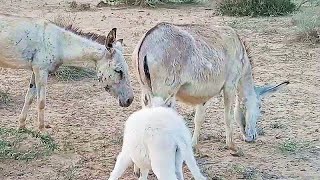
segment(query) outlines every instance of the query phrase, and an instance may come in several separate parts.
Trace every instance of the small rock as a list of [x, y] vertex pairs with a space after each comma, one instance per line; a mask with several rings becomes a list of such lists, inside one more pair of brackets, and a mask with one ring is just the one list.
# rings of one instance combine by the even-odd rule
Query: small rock
[[22, 172], [20, 172], [16, 174], [18, 175], [16, 176], [22, 176], [26, 173]]
[[276, 139], [280, 139], [281, 137], [281, 135], [276, 135], [275, 137]]

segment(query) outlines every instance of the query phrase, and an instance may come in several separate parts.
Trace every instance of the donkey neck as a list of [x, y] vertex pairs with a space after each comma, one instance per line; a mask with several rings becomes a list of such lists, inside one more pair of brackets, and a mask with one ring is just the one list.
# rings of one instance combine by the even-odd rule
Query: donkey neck
[[106, 50], [105, 46], [81, 36], [69, 31], [63, 29], [59, 27], [55, 27], [58, 29], [57, 40], [59, 45], [58, 50], [59, 48], [59, 54], [63, 62], [70, 61], [85, 61], [89, 60], [96, 61], [104, 56]]

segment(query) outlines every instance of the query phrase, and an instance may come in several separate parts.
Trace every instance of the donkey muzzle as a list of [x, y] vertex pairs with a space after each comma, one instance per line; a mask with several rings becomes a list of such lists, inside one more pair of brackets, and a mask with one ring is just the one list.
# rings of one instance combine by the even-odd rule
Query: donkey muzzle
[[125, 100], [126, 101], [119, 100], [119, 105], [122, 107], [128, 107], [132, 104], [133, 100], [133, 98], [129, 98]]

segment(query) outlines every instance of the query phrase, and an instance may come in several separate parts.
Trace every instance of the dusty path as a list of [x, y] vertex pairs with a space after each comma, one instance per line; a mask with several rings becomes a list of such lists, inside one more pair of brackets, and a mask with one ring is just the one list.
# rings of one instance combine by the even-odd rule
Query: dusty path
[[[202, 7], [193, 8], [187, 7], [176, 9], [142, 9], [132, 8], [117, 10], [109, 8], [102, 8], [89, 11], [80, 11], [72, 12], [67, 1], [61, 1], [45, 0], [41, 2], [36, 0], [13, 0], [0, 3], [0, 12], [39, 17], [51, 18], [57, 14], [70, 15], [75, 16], [75, 20], [79, 27], [86, 31], [94, 31], [100, 33], [107, 33], [113, 26], [118, 28], [118, 37], [123, 38], [126, 45], [125, 52], [130, 54], [143, 33], [149, 28], [161, 21], [165, 21], [177, 23], [194, 23], [211, 25], [222, 24], [232, 25], [250, 43], [254, 62], [255, 81], [260, 85], [266, 82], [280, 82], [287, 79], [292, 83], [280, 93], [275, 94], [264, 101], [263, 112], [263, 117], [259, 124], [264, 133], [255, 144], [248, 144], [241, 141], [237, 126], [235, 134], [237, 144], [242, 148], [245, 154], [243, 157], [232, 157], [224, 147], [223, 101], [221, 97], [213, 98], [207, 112], [206, 120], [200, 136], [200, 154], [196, 157], [202, 169], [210, 178], [235, 179], [239, 178], [268, 179], [320, 179], [320, 122], [319, 118], [320, 112], [319, 86], [320, 80], [319, 67], [320, 47], [291, 41], [294, 34], [290, 17], [274, 18], [235, 18], [215, 16], [213, 10], [206, 10]], [[88, 79], [81, 82], [60, 82], [51, 78], [49, 82], [47, 102], [46, 120], [55, 127], [49, 132], [61, 148], [51, 156], [29, 162], [9, 160], [0, 160], [0, 179], [106, 179], [114, 166], [115, 158], [121, 147], [123, 124], [129, 114], [139, 108], [139, 88], [131, 69], [132, 80], [135, 91], [135, 102], [128, 108], [121, 108], [117, 105], [117, 101], [102, 90], [94, 80]], [[14, 102], [8, 106], [0, 106], [0, 119], [1, 127], [16, 127], [18, 115], [22, 107], [30, 72], [5, 69], [0, 69], [0, 90], [4, 91], [8, 88]], [[193, 131], [193, 108], [179, 103], [179, 110], [185, 117], [189, 126]], [[36, 112], [33, 108], [27, 121], [27, 126], [33, 129], [33, 121], [36, 117]], [[285, 145], [294, 146], [295, 152], [279, 151]], [[123, 179], [134, 179], [131, 168], [126, 171]], [[98, 2], [81, 0], [76, 2], [88, 2], [94, 4]], [[189, 171], [186, 169], [187, 179], [191, 179]], [[130, 57], [126, 57], [131, 67]]]

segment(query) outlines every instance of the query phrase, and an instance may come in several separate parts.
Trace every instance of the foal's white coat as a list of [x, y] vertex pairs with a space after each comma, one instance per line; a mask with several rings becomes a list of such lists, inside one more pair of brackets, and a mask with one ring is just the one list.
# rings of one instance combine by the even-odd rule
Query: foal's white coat
[[198, 180], [202, 180], [206, 179], [201, 173], [197, 165], [193, 154], [191, 140], [191, 135], [183, 119], [174, 109], [167, 107], [162, 98], [155, 97], [151, 100], [152, 104], [151, 108], [146, 107], [132, 114], [128, 119], [125, 125], [123, 144], [121, 153], [118, 155], [115, 167], [110, 176], [109, 180], [115, 180], [121, 177], [121, 176], [128, 166], [133, 162], [140, 170], [141, 175], [139, 180], [147, 180], [147, 174], [151, 168], [159, 180], [183, 180], [183, 174], [182, 169], [183, 161], [185, 161], [195, 179]]
[[25, 102], [19, 118], [19, 128], [25, 128], [25, 121], [27, 116], [27, 112], [36, 94], [37, 97], [39, 130], [43, 131], [45, 126], [44, 123], [44, 111], [45, 107], [47, 78], [49, 73], [55, 71], [63, 62], [81, 60], [95, 61], [99, 79], [104, 82], [106, 89], [113, 95], [119, 98], [119, 102], [121, 106], [129, 106], [133, 98], [133, 92], [130, 83], [128, 72], [128, 68], [121, 51], [121, 41], [116, 41], [116, 28], [112, 29], [109, 34], [105, 39], [105, 44], [101, 44], [95, 41], [90, 39], [84, 35], [71, 29], [67, 30], [67, 27], [60, 27], [56, 24], [42, 19], [37, 19], [24, 17], [20, 17], [4, 14], [0, 14], [0, 67], [19, 69], [27, 69], [32, 71], [30, 82], [30, 86], [25, 97]]

